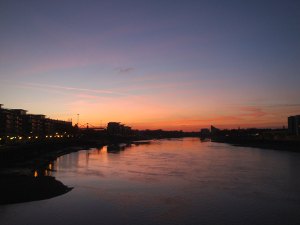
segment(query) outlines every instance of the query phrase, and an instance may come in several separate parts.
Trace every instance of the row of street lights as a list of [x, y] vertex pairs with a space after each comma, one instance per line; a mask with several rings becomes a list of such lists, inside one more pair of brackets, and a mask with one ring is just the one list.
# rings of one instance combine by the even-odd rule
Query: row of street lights
[[0, 141], [18, 141], [39, 139], [43, 139], [60, 138], [71, 138], [75, 136], [72, 134], [67, 134], [66, 132], [63, 134], [56, 133], [52, 135], [40, 136], [29, 136], [25, 137], [21, 136], [12, 136], [0, 137]]

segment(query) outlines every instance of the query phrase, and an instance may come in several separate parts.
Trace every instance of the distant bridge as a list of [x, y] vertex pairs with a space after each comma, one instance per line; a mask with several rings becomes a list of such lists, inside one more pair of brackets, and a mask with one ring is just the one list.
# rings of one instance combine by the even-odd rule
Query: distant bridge
[[100, 126], [95, 126], [91, 124], [87, 123], [85, 124], [79, 124], [79, 129], [85, 129], [98, 130], [102, 130], [106, 129], [106, 127]]

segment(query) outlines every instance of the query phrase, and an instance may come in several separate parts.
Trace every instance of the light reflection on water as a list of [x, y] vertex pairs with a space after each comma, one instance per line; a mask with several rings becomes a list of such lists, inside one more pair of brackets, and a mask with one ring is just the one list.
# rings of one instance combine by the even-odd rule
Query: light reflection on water
[[38, 224], [133, 224], [243, 224], [299, 224], [300, 218], [300, 183], [299, 179], [300, 165], [300, 154], [295, 153], [237, 147], [224, 144], [206, 142], [202, 143], [196, 138], [178, 139], [153, 141], [149, 144], [132, 145], [122, 146], [121, 152], [114, 146], [105, 147], [101, 149], [83, 150], [60, 157], [48, 168], [56, 178], [65, 184], [74, 188], [71, 192], [55, 198], [46, 200], [0, 207], [0, 225]]
[[36, 177], [45, 176], [52, 176], [52, 172], [53, 170], [52, 166], [53, 166], [51, 161], [48, 165], [48, 167], [44, 168], [39, 168], [33, 171], [33, 177], [38, 178]]

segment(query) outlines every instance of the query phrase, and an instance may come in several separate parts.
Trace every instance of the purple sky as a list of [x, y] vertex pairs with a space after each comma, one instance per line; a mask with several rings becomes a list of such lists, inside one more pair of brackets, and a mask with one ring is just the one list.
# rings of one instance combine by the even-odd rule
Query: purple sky
[[273, 127], [286, 125], [286, 116], [300, 113], [300, 1], [178, 1], [174, 0], [146, 1], [98, 1], [30, 0], [26, 1], [0, 0], [0, 101], [6, 108], [25, 108], [31, 113], [42, 113], [52, 118], [65, 119], [72, 118], [74, 122], [80, 113], [80, 123], [105, 124], [109, 121], [120, 121], [137, 128], [153, 128], [195, 130], [212, 124], [222, 127]]

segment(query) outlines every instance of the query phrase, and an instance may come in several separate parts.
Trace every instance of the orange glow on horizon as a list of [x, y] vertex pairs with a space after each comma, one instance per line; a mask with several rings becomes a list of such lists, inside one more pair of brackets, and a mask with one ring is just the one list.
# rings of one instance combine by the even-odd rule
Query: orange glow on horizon
[[106, 127], [107, 123], [113, 121], [122, 123], [132, 127], [133, 129], [137, 129], [142, 130], [149, 129], [156, 130], [154, 129], [173, 130], [194, 131], [198, 131], [202, 128], [208, 128], [212, 125], [224, 129], [232, 129], [240, 127], [243, 128], [251, 128], [255, 127], [260, 128], [282, 128], [283, 126], [287, 126], [287, 118], [283, 116], [273, 116], [269, 118], [265, 118], [264, 116], [255, 116], [257, 115], [249, 116], [222, 116], [207, 118], [204, 117], [200, 118], [176, 119], [178, 118], [158, 118], [156, 119], [152, 118], [151, 120], [143, 118], [142, 115], [131, 115], [132, 118], [115, 117], [115, 119], [106, 118], [99, 123], [99, 120], [95, 119], [94, 116], [88, 117], [82, 116], [80, 124], [84, 125], [85, 127], [88, 120], [89, 125]]
[[[64, 87], [65, 91], [70, 90], [74, 91], [74, 98], [65, 107], [65, 112], [60, 115], [43, 112], [52, 119], [68, 120], [72, 119], [74, 126], [77, 122], [77, 114], [79, 114], [79, 123], [81, 127], [86, 127], [88, 123], [90, 127], [97, 126], [106, 127], [108, 122], [114, 121], [123, 123], [135, 129], [156, 129], [171, 130], [198, 131], [202, 128], [207, 128], [213, 125], [217, 127], [230, 129], [239, 127], [246, 128], [254, 127], [263, 128], [278, 128], [283, 126], [287, 126], [287, 116], [299, 113], [299, 105], [283, 106], [254, 105], [238, 104], [232, 101], [225, 101], [226, 94], [218, 93], [210, 98], [199, 98], [199, 95], [190, 90], [177, 90], [180, 94], [168, 91], [168, 92], [138, 95], [126, 94], [126, 91], [122, 92], [108, 91], [115, 94], [115, 97], [105, 97], [97, 96], [98, 92], [103, 92], [106, 90], [88, 90], [69, 87]], [[36, 114], [41, 112], [32, 112]]]

